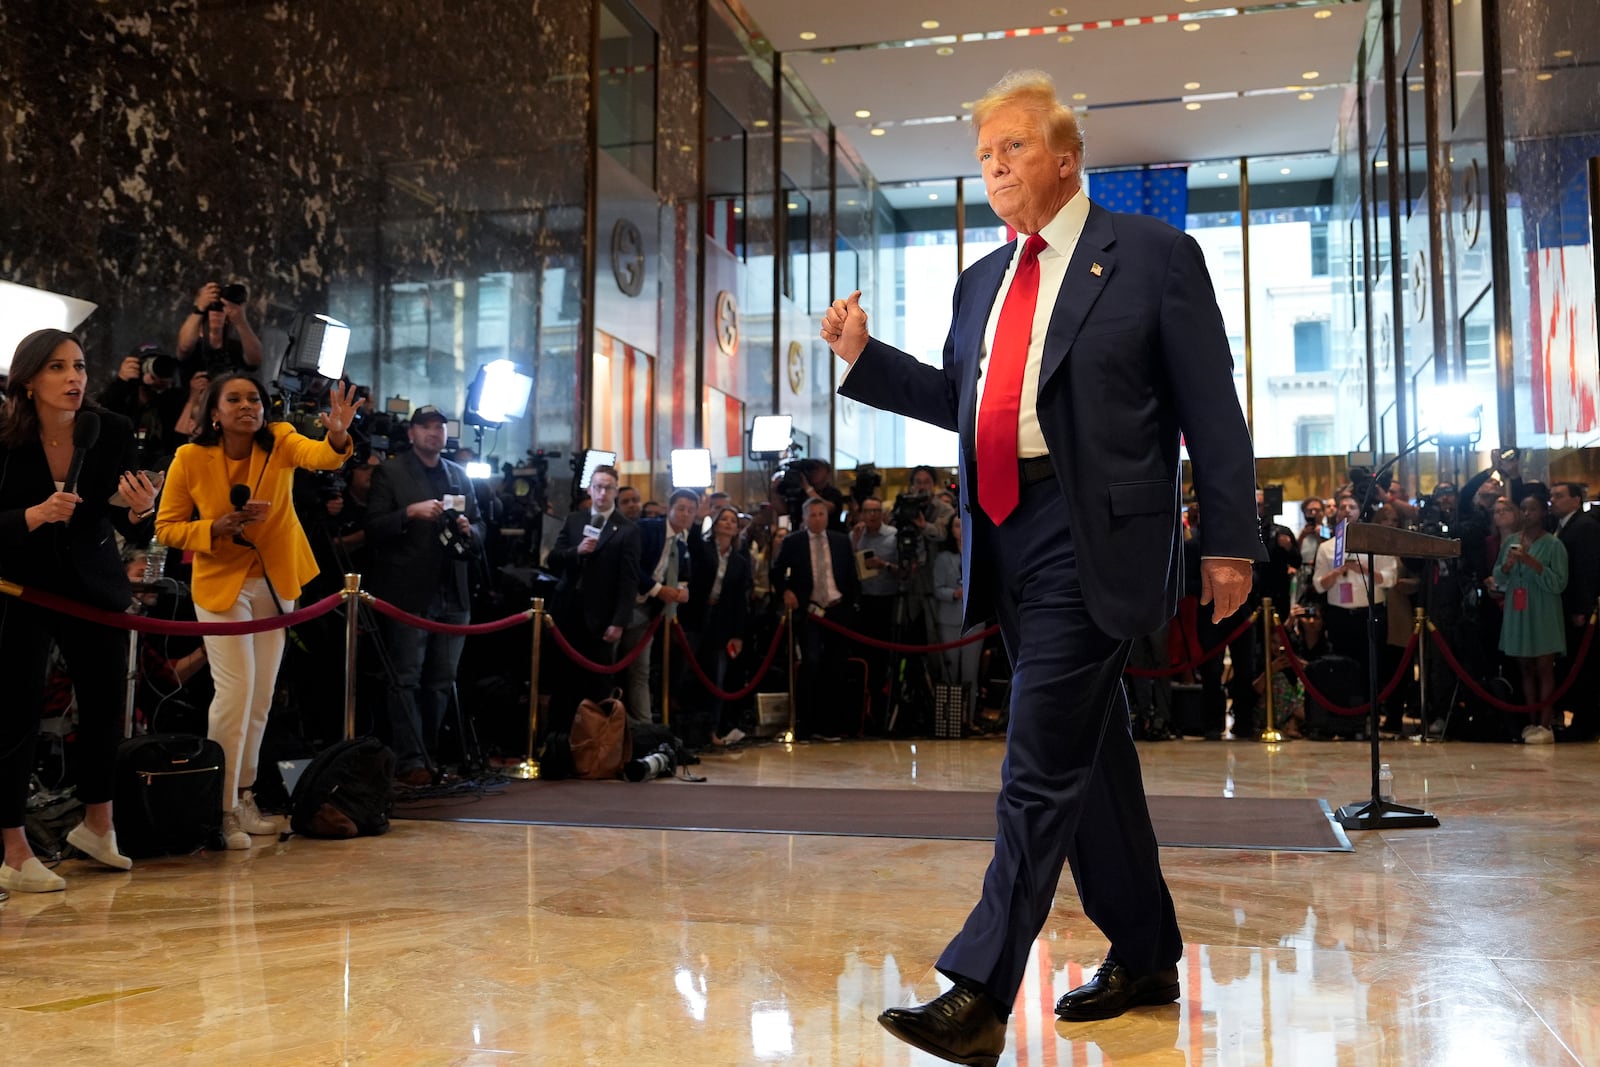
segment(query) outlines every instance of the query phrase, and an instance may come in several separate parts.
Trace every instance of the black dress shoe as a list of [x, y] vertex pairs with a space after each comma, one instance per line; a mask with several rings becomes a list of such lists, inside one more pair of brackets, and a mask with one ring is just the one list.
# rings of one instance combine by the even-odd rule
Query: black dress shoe
[[913, 1007], [892, 1007], [882, 1012], [877, 1019], [890, 1033], [906, 1043], [950, 1062], [978, 1067], [995, 1067], [1006, 1045], [1007, 1023], [999, 1018], [989, 999], [982, 991], [957, 985], [929, 1003]]
[[1178, 968], [1174, 965], [1145, 976], [1137, 976], [1108, 955], [1091, 980], [1063, 995], [1056, 1004], [1056, 1013], [1060, 1018], [1074, 1021], [1108, 1019], [1119, 1016], [1132, 1007], [1164, 1004], [1177, 1000], [1180, 994]]

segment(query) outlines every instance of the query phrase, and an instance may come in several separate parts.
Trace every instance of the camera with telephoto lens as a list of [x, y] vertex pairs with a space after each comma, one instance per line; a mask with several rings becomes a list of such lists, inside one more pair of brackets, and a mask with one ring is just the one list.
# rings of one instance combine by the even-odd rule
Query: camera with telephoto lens
[[442, 511], [441, 519], [444, 524], [437, 535], [449, 558], [460, 561], [469, 559], [472, 549], [470, 536], [460, 530], [456, 520], [463, 516], [461, 512], [453, 508], [447, 508]]
[[640, 782], [656, 778], [669, 776], [674, 773], [676, 763], [673, 746], [664, 742], [653, 751], [641, 758], [630, 760], [624, 763], [622, 770], [624, 777], [631, 782]]
[[242, 305], [248, 298], [248, 291], [245, 285], [238, 283], [232, 283], [220, 289], [221, 299], [212, 302], [208, 307], [207, 311], [224, 311], [224, 302]]

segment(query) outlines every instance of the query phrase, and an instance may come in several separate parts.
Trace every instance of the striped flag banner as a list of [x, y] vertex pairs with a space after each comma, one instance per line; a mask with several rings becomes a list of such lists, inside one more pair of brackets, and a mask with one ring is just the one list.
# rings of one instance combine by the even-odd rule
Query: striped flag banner
[[744, 405], [739, 399], [707, 385], [705, 389], [705, 447], [711, 450], [714, 461], [726, 471], [727, 467], [724, 461], [741, 458], [744, 453]]
[[648, 471], [653, 453], [654, 425], [654, 359], [648, 354], [601, 331], [596, 331], [593, 370], [592, 447], [617, 453], [619, 469]]

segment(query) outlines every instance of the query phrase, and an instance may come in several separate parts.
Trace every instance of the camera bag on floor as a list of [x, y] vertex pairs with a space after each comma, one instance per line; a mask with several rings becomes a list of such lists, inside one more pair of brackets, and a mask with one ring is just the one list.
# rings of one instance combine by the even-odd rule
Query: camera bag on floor
[[313, 759], [296, 784], [291, 801], [291, 825], [293, 832], [313, 837], [342, 838], [387, 833], [393, 804], [395, 756], [378, 738], [366, 737], [336, 742]]
[[224, 759], [221, 747], [214, 741], [189, 733], [156, 733], [122, 740], [116, 754], [113, 791], [113, 818], [119, 846], [124, 854], [136, 858], [189, 853], [212, 844], [220, 832]]
[[576, 777], [591, 780], [608, 780], [619, 778], [624, 763], [632, 757], [632, 745], [626, 710], [619, 690], [614, 690], [612, 696], [598, 702], [586, 699], [581, 702], [574, 717], [569, 737], [570, 748]]
[[[1319, 657], [1305, 665], [1305, 673], [1312, 686], [1333, 704], [1346, 708], [1362, 706], [1368, 703], [1367, 687], [1360, 663], [1352, 658], [1332, 654]], [[1306, 691], [1304, 733], [1314, 739], [1351, 739], [1364, 732], [1369, 720], [1366, 714], [1353, 715], [1334, 712], [1325, 707], [1309, 687]]]

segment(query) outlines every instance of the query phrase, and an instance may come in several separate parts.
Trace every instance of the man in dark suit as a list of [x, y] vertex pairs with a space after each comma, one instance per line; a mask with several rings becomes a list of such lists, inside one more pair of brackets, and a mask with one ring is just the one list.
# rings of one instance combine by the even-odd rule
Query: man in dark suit
[[[796, 723], [802, 737], [811, 736], [819, 740], [836, 740], [859, 731], [859, 714], [852, 716], [842, 693], [848, 644], [846, 637], [812, 620], [816, 614], [846, 627], [851, 623], [861, 591], [849, 536], [829, 528], [832, 513], [826, 499], [809, 497], [803, 508], [804, 528], [784, 538], [770, 571], [772, 588], [793, 615], [802, 661], [797, 683]], [[825, 561], [826, 567], [819, 572], [816, 561]]]
[[[469, 564], [482, 543], [484, 531], [476, 497], [463, 467], [441, 455], [447, 438], [446, 418], [438, 408], [427, 404], [413, 411], [408, 432], [411, 447], [374, 471], [364, 526], [372, 552], [371, 593], [412, 614], [456, 626], [470, 622]], [[435, 770], [432, 751], [454, 680], [465, 636], [429, 632], [385, 617], [383, 628], [392, 672], [389, 680], [388, 713], [398, 781], [411, 786], [429, 785]], [[459, 539], [449, 546], [442, 539], [452, 528]]]
[[[699, 533], [696, 517], [700, 495], [691, 489], [677, 489], [670, 495], [666, 517], [641, 519], [638, 524], [640, 545], [638, 582], [631, 617], [618, 651], [625, 655], [641, 641], [653, 620], [664, 613], [681, 622], [681, 609], [690, 601], [691, 543], [698, 543]], [[625, 703], [630, 718], [641, 723], [653, 721], [650, 678], [654, 648], [645, 648], [625, 672]]]
[[[1557, 522], [1557, 535], [1567, 553], [1569, 578], [1562, 594], [1563, 610], [1567, 625], [1566, 643], [1567, 653], [1558, 679], [1571, 669], [1590, 614], [1595, 611], [1600, 591], [1600, 522], [1584, 510], [1585, 486], [1574, 482], [1558, 482], [1551, 488], [1551, 511]], [[1574, 712], [1571, 727], [1559, 733], [1563, 740], [1591, 740], [1600, 729], [1597, 718], [1594, 650], [1583, 661], [1578, 667], [1579, 675], [1563, 698], [1563, 705]]]
[[[554, 620], [564, 636], [584, 658], [599, 664], [610, 664], [633, 608], [638, 579], [640, 544], [637, 526], [623, 517], [615, 503], [618, 482], [616, 469], [607, 464], [594, 469], [589, 487], [591, 508], [569, 513], [546, 560], [547, 569], [559, 577], [553, 609]], [[617, 684], [615, 675], [595, 674], [575, 664], [566, 664], [565, 683], [554, 688], [547, 730], [566, 731], [581, 699], [601, 699]]]
[[1056, 1014], [1072, 1020], [1110, 1018], [1134, 1006], [1177, 1000], [1182, 943], [1151, 825], [1120, 678], [1131, 639], [1155, 630], [1171, 616], [1181, 591], [1179, 435], [1190, 449], [1204, 513], [1201, 599], [1219, 620], [1235, 612], [1251, 591], [1251, 561], [1265, 558], [1253, 504], [1253, 451], [1234, 391], [1229, 344], [1198, 244], [1153, 218], [1111, 214], [1089, 202], [1081, 187], [1082, 141], [1072, 110], [1060, 104], [1048, 75], [1010, 74], [973, 108], [978, 154], [991, 206], [1020, 236], [961, 275], [942, 367], [930, 366], [869, 337], [858, 293], [834, 303], [824, 317], [821, 336], [850, 366], [839, 391], [846, 396], [960, 433], [965, 621], [969, 628], [997, 611], [1013, 669], [1008, 742], [997, 809], [999, 829], [979, 904], [936, 964], [955, 986], [927, 1005], [885, 1010], [879, 1021], [900, 1039], [946, 1059], [969, 1064], [996, 1063], [1033, 942], [1050, 912], [1063, 862], [1070, 866], [1085, 913], [1110, 940], [1110, 952], [1092, 980], [1059, 999]]

